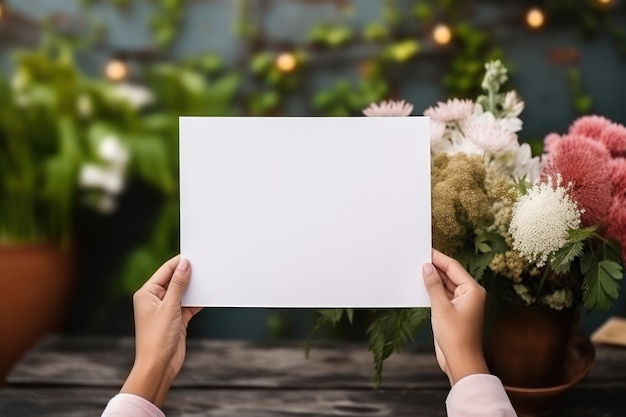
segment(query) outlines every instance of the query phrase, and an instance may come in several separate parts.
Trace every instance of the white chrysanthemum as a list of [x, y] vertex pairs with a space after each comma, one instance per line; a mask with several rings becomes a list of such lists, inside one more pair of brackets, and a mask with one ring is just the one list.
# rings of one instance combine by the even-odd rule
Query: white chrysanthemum
[[445, 132], [446, 128], [446, 124], [438, 121], [436, 120], [431, 120], [430, 123], [430, 137], [431, 143], [436, 142], [443, 139]]
[[574, 201], [570, 198], [567, 188], [561, 186], [561, 178], [559, 177], [555, 188], [550, 177], [547, 182], [536, 184], [528, 190], [527, 194], [520, 197], [513, 207], [513, 213], [509, 229], [513, 240], [512, 245], [524, 258], [540, 267], [544, 266], [553, 255], [566, 244], [569, 230], [579, 228], [581, 212]]
[[469, 155], [477, 155], [481, 156], [484, 155], [484, 151], [472, 142], [466, 139], [464, 135], [458, 130], [448, 128], [441, 140], [431, 141], [431, 151], [433, 154], [444, 153], [450, 155], [462, 153]]
[[467, 99], [465, 100], [460, 100], [457, 98], [448, 100], [447, 102], [438, 102], [437, 106], [433, 107], [430, 107], [424, 111], [424, 115], [440, 122], [445, 123], [460, 121], [470, 116], [473, 112], [475, 105], [473, 101]]
[[496, 152], [513, 148], [517, 143], [517, 136], [515, 133], [501, 125], [490, 112], [486, 112], [478, 116], [476, 116], [466, 123], [463, 127], [467, 139], [483, 150], [491, 152]]
[[539, 177], [541, 169], [541, 158], [538, 156], [532, 158], [532, 151], [530, 145], [524, 143], [519, 146], [515, 152], [515, 157], [514, 166], [512, 174], [514, 179], [524, 178], [531, 183], [534, 183]]
[[372, 117], [402, 117], [409, 116], [413, 110], [414, 106], [404, 100], [396, 101], [390, 100], [388, 101], [383, 101], [379, 104], [373, 103], [362, 111], [365, 116]]
[[505, 96], [503, 106], [503, 110], [507, 117], [516, 117], [520, 115], [523, 110], [525, 105], [516, 92], [513, 90], [508, 92]]

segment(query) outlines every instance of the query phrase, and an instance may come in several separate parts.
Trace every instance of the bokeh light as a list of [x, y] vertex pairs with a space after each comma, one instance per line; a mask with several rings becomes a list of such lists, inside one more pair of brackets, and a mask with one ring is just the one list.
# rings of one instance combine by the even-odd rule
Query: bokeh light
[[105, 68], [105, 74], [107, 78], [113, 81], [122, 81], [127, 77], [129, 72], [128, 65], [124, 62], [118, 59], [113, 59], [108, 62]]
[[276, 67], [282, 72], [292, 72], [297, 67], [297, 62], [296, 58], [293, 53], [285, 52], [278, 55], [275, 62]]
[[451, 41], [452, 37], [452, 33], [449, 27], [445, 24], [439, 24], [434, 28], [433, 33], [433, 38], [436, 43], [440, 45], [446, 45]]
[[527, 12], [526, 17], [526, 21], [529, 27], [536, 29], [542, 27], [545, 22], [545, 17], [544, 12], [537, 8], [532, 8]]

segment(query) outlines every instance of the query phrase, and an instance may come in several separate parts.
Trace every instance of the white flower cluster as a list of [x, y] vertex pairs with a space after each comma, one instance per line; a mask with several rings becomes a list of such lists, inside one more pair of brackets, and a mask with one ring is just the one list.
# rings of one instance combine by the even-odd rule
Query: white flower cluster
[[128, 150], [116, 136], [108, 135], [100, 140], [97, 150], [98, 156], [102, 163], [98, 164], [94, 163], [87, 163], [82, 166], [79, 176], [79, 184], [83, 187], [98, 192], [90, 197], [88, 203], [104, 214], [108, 214], [112, 212], [116, 209], [118, 195], [123, 191], [125, 184], [125, 175], [129, 159], [129, 154]]
[[522, 128], [522, 122], [518, 117], [523, 110], [524, 104], [515, 91], [504, 93], [498, 93], [501, 84], [506, 81], [506, 69], [499, 61], [486, 64], [487, 73], [482, 85], [488, 94], [480, 97], [476, 103], [470, 100], [451, 99], [446, 102], [440, 102], [424, 111], [424, 115], [431, 118], [431, 149], [434, 154], [443, 153], [451, 155], [462, 153], [473, 155], [486, 156], [485, 163], [498, 165], [499, 174], [514, 179], [524, 178], [533, 183], [539, 176], [541, 162], [539, 157], [532, 157], [529, 144], [519, 144], [517, 134]]
[[512, 245], [514, 249], [520, 252], [521, 256], [541, 267], [560, 249], [567, 243], [569, 229], [576, 229], [580, 226], [581, 218], [581, 212], [578, 208], [576, 202], [572, 200], [568, 193], [568, 188], [562, 186], [560, 176], [555, 187], [551, 178], [546, 182], [534, 184], [514, 205], [512, 217], [509, 228], [513, 240]]

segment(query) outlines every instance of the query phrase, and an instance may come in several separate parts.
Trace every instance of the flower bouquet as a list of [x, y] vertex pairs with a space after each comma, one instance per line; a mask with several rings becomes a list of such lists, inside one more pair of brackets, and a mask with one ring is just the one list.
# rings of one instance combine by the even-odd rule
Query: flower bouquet
[[[626, 249], [626, 127], [599, 116], [585, 116], [575, 121], [565, 135], [551, 134], [546, 137], [543, 156], [533, 156], [529, 144], [519, 144], [517, 134], [522, 128], [521, 113], [525, 105], [515, 91], [499, 92], [507, 78], [507, 69], [498, 61], [486, 63], [486, 73], [481, 85], [485, 93], [474, 100], [452, 99], [429, 108], [423, 113], [431, 118], [432, 233], [433, 247], [459, 260], [475, 279], [485, 287], [492, 306], [525, 306], [544, 305], [554, 310], [573, 309], [582, 303], [588, 311], [607, 309], [618, 296]], [[378, 310], [368, 332], [376, 368], [375, 379], [380, 384], [383, 360], [415, 337], [416, 329], [428, 319], [427, 309]], [[362, 112], [368, 116], [408, 116], [414, 108], [408, 103], [402, 101], [373, 104]], [[327, 310], [322, 312], [318, 324], [336, 324], [344, 314], [344, 310]], [[345, 310], [350, 321], [353, 312]]]

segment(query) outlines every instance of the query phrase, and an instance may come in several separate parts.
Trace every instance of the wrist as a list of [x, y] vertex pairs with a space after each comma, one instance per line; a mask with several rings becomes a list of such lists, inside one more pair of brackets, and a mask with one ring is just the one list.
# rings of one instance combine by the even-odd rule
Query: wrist
[[458, 356], [458, 360], [448, 362], [448, 375], [451, 386], [455, 385], [460, 380], [467, 376], [477, 374], [489, 374], [489, 370], [483, 355], [481, 354], [475, 354], [473, 355], [468, 355]]
[[135, 362], [120, 392], [132, 394], [139, 396], [149, 401], [160, 408], [163, 404], [166, 395], [174, 379], [169, 377], [165, 371], [165, 367], [157, 363], [151, 363], [147, 362], [135, 361]]

